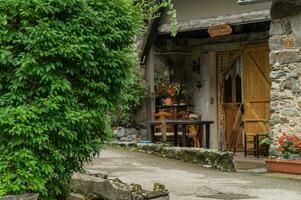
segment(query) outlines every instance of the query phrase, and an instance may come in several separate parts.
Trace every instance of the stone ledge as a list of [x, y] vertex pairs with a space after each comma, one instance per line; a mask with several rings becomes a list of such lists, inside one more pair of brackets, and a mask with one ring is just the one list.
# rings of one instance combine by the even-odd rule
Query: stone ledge
[[232, 172], [236, 171], [235, 166], [233, 153], [229, 152], [222, 152], [215, 150], [211, 150], [199, 148], [175, 147], [171, 147], [166, 145], [160, 144], [143, 144], [129, 143], [115, 142], [112, 146], [117, 146], [125, 148], [130, 150], [135, 151], [152, 154], [162, 157], [170, 158], [180, 160], [187, 162], [197, 163], [202, 165], [204, 167], [217, 169], [223, 171]]
[[83, 174], [77, 173], [73, 175], [71, 181], [70, 185], [71, 193], [69, 200], [81, 200], [88, 199], [95, 200], [99, 199], [110, 200], [169, 200], [169, 195], [168, 190], [166, 190], [164, 185], [156, 183], [154, 187], [154, 191], [149, 191], [142, 189], [141, 185], [135, 184], [130, 185], [123, 182], [117, 178], [111, 179], [103, 178], [99, 177], [99, 174], [94, 174], [91, 172], [88, 174]]

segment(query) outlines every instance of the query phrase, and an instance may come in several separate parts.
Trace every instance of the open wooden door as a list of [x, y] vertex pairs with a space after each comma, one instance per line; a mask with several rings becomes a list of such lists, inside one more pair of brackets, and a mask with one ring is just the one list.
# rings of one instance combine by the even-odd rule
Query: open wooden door
[[[217, 61], [218, 83], [218, 128], [221, 135], [220, 141], [225, 148], [229, 149], [231, 142], [233, 131], [239, 108], [242, 102], [242, 83], [241, 79], [242, 75], [241, 70], [241, 53], [238, 49], [238, 51], [233, 51], [221, 52], [217, 54]], [[238, 141], [238, 146], [242, 146], [242, 138], [243, 137], [239, 136]]]
[[252, 45], [244, 47], [243, 52], [243, 99], [244, 111], [243, 118], [245, 126], [245, 130], [244, 130], [246, 134], [262, 134], [268, 131], [269, 128], [267, 123], [270, 117], [270, 107], [269, 109], [270, 98], [271, 82], [269, 76], [270, 72], [269, 59], [269, 49], [267, 43]]

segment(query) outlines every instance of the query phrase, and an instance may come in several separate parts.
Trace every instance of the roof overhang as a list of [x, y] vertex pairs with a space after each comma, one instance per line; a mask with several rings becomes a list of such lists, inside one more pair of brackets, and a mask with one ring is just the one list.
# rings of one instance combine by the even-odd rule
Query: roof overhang
[[[258, 11], [254, 11], [241, 13], [225, 15], [213, 17], [196, 19], [193, 19], [185, 21], [178, 22], [179, 27], [178, 32], [182, 32], [198, 30], [207, 29], [211, 26], [216, 25], [223, 24], [236, 25], [252, 23], [258, 22], [269, 21], [271, 20], [270, 11], [271, 10], [262, 10]], [[165, 34], [170, 33], [171, 28], [171, 24], [161, 24], [158, 29], [158, 34]]]

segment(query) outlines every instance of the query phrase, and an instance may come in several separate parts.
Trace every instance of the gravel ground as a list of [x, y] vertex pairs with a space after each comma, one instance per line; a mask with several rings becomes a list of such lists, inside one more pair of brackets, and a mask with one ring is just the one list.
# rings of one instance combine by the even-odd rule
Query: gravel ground
[[142, 185], [146, 189], [152, 189], [154, 183], [158, 182], [164, 184], [169, 191], [171, 200], [189, 200], [240, 199], [273, 200], [301, 200], [301, 181], [267, 176], [262, 174], [242, 173], [232, 173], [222, 172], [210, 169], [203, 168], [196, 164], [187, 163], [176, 160], [163, 158], [142, 153], [131, 152], [118, 149], [106, 149], [96, 158], [90, 163], [86, 165], [86, 168], [94, 171], [105, 172], [109, 174], [109, 176], [116, 177], [127, 183], [137, 183]]

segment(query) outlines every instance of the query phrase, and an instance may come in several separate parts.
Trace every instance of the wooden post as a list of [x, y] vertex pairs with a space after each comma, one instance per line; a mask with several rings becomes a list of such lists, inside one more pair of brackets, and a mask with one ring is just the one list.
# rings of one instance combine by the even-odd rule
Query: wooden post
[[[146, 69], [146, 79], [148, 90], [147, 101], [146, 99], [147, 105], [146, 107], [147, 111], [147, 120], [150, 121], [154, 119], [154, 115], [153, 114], [155, 110], [155, 92], [154, 73], [154, 62], [153, 45], [150, 50], [149, 54], [147, 58]], [[151, 139], [151, 131], [149, 127], [148, 130], [148, 139]]]

